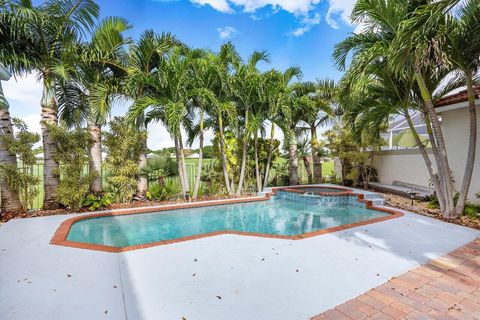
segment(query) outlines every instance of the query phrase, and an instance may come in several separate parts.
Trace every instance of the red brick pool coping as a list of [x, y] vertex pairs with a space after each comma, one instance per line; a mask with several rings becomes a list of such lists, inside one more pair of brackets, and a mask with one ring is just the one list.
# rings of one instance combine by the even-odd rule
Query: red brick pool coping
[[[196, 203], [188, 203], [176, 205], [167, 205], [160, 207], [153, 207], [137, 208], [117, 210], [95, 214], [83, 215], [68, 219], [61, 223], [50, 242], [51, 244], [55, 245], [115, 253], [124, 252], [193, 240], [208, 237], [226, 234], [230, 234], [246, 236], [292, 240], [299, 240], [356, 227], [393, 219], [403, 216], [401, 212], [392, 208], [378, 207], [373, 205], [372, 201], [364, 199], [364, 195], [359, 193], [355, 193], [351, 190], [342, 188], [346, 192], [322, 193], [322, 195], [335, 196], [356, 196], [358, 200], [366, 205], [366, 208], [384, 212], [390, 215], [363, 221], [297, 235], [290, 236], [234, 231], [226, 230], [161, 241], [138, 245], [123, 247], [116, 247], [72, 241], [67, 240], [68, 234], [73, 224], [82, 220], [114, 216], [138, 214], [155, 212], [223, 205], [266, 201], [278, 191], [283, 191], [299, 193], [304, 193], [297, 187], [289, 187], [287, 188], [273, 188], [271, 194], [267, 194], [263, 197], [239, 199], [232, 199], [216, 201], [208, 201]], [[308, 188], [302, 185], [302, 189]], [[319, 187], [310, 187], [318, 189]]]
[[443, 319], [447, 320], [480, 319], [480, 238], [470, 243], [453, 251], [447, 255], [416, 268], [377, 287], [355, 298], [321, 314], [310, 319], [313, 320], [344, 320], [371, 319], [380, 320], [405, 319], [409, 320], [418, 319]]

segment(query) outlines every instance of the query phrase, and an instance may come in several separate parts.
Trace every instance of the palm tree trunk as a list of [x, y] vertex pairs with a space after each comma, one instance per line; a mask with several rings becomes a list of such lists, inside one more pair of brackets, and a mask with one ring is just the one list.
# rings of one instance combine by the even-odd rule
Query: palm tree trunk
[[298, 167], [297, 148], [297, 144], [294, 133], [288, 133], [289, 149], [289, 175], [290, 185], [298, 185], [299, 181], [298, 172]]
[[455, 216], [455, 212], [453, 186], [451, 178], [451, 170], [448, 161], [448, 157], [440, 122], [437, 115], [433, 102], [432, 102], [430, 93], [427, 88], [422, 74], [417, 71], [416, 74], [417, 82], [421, 91], [422, 95], [432, 126], [439, 153], [442, 171], [440, 177], [443, 181], [445, 188], [445, 207], [443, 212], [444, 218], [452, 218]]
[[181, 154], [180, 149], [179, 139], [177, 135], [174, 137], [175, 147], [175, 152], [179, 177], [180, 182], [182, 191], [182, 196], [185, 196], [187, 192], [185, 181], [186, 183], [185, 178]]
[[439, 200], [441, 211], [444, 212], [445, 204], [445, 199], [446, 189], [444, 179], [439, 179], [438, 172], [443, 172], [443, 166], [438, 149], [433, 131], [428, 113], [425, 112], [425, 123], [427, 130], [432, 149], [432, 150], [437, 168], [437, 172], [436, 177], [439, 184], [439, 189], [441, 193], [442, 202], [440, 202], [440, 198], [437, 196]]
[[306, 171], [307, 172], [308, 182], [311, 183], [313, 182], [313, 175], [312, 170], [310, 166], [310, 162], [309, 162], [307, 157], [303, 157], [302, 161], [303, 160]]
[[[1, 204], [0, 211], [4, 212], [21, 211], [22, 207], [18, 193], [11, 189], [5, 180], [6, 179], [1, 179], [0, 184], [0, 192], [1, 190], [0, 198]], [[5, 137], [13, 139], [13, 132], [11, 120], [9, 112], [9, 106], [4, 96], [0, 81], [0, 137]], [[0, 163], [10, 166], [17, 167], [16, 155], [9, 152], [0, 138]]]
[[247, 157], [247, 148], [248, 142], [247, 133], [243, 139], [245, 139], [244, 140], [242, 144], [242, 150], [241, 167], [238, 185], [237, 187], [236, 194], [237, 196], [241, 195], [245, 176]]
[[318, 143], [317, 130], [316, 126], [311, 126], [311, 141], [313, 168], [313, 183], [318, 184], [322, 183], [322, 166], [321, 159], [320, 155], [318, 151]]
[[90, 151], [89, 172], [93, 172], [96, 173], [96, 177], [91, 184], [90, 189], [92, 193], [97, 194], [101, 194], [103, 190], [102, 185], [102, 156], [101, 133], [101, 125], [92, 122], [88, 124], [90, 135], [93, 141]]
[[57, 150], [57, 146], [50, 133], [48, 125], [54, 126], [58, 126], [57, 107], [55, 97], [55, 91], [52, 83], [44, 79], [43, 94], [42, 93], [41, 105], [42, 109], [41, 114], [42, 120], [41, 124], [43, 148], [44, 152], [44, 169], [43, 173], [44, 193], [43, 209], [49, 210], [58, 208], [59, 206], [56, 200], [56, 191], [59, 184], [59, 178], [58, 173], [59, 163], [52, 158]]
[[466, 79], [468, 96], [469, 106], [470, 123], [469, 144], [464, 175], [463, 178], [458, 201], [455, 210], [455, 215], [458, 216], [462, 214], [464, 210], [470, 185], [475, 162], [476, 149], [477, 137], [477, 121], [476, 110], [475, 97], [473, 85], [473, 81], [472, 76], [470, 72], [466, 72]]
[[275, 125], [272, 121], [271, 128], [271, 130], [269, 144], [269, 150], [266, 168], [265, 169], [264, 179], [262, 191], [263, 191], [263, 188], [267, 187], [268, 183], [269, 176], [269, 172], [271, 164], [273, 153], [273, 143], [275, 131]]
[[204, 113], [205, 112], [201, 111], [200, 116], [200, 122], [199, 143], [199, 157], [198, 161], [196, 177], [195, 181], [193, 197], [194, 200], [197, 200], [201, 181], [202, 167], [203, 155], [204, 133]]
[[144, 199], [148, 190], [148, 176], [142, 173], [142, 169], [146, 167], [148, 162], [147, 155], [147, 138], [146, 134], [141, 143], [144, 145], [142, 145], [142, 149], [138, 162], [138, 166], [140, 174], [139, 174], [137, 182], [137, 192], [136, 196], [141, 199]]
[[441, 209], [443, 209], [445, 205], [444, 194], [437, 174], [435, 173], [433, 165], [426, 151], [425, 147], [420, 138], [416, 130], [407, 109], [404, 114], [411, 131], [412, 132], [420, 152], [422, 156], [427, 167], [428, 172], [436, 193]]
[[262, 189], [262, 181], [259, 167], [258, 148], [258, 134], [259, 133], [255, 132], [254, 142], [254, 146], [255, 164], [255, 170], [257, 186], [257, 192], [260, 192]]
[[179, 140], [180, 152], [180, 156], [182, 164], [184, 178], [185, 184], [186, 193], [190, 194], [190, 187], [189, 182], [187, 169], [186, 164], [184, 151], [183, 140], [181, 133], [180, 131], [179, 134]]
[[249, 134], [247, 133], [249, 112], [248, 113], [248, 109], [245, 112], [245, 132], [243, 138], [242, 152], [241, 163], [241, 167], [238, 185], [236, 192], [236, 195], [239, 196], [242, 192], [243, 184], [245, 176], [247, 157], [247, 146], [249, 138]]
[[233, 194], [231, 189], [229, 176], [227, 166], [227, 160], [225, 150], [225, 145], [223, 124], [223, 120], [222, 115], [219, 115], [218, 119], [219, 129], [219, 142], [220, 156], [223, 173], [224, 176], [225, 186], [228, 194], [231, 195]]

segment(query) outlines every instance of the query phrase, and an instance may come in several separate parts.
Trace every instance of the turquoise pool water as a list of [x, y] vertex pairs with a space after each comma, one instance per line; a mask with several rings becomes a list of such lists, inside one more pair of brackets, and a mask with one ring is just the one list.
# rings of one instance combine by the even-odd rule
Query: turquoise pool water
[[348, 206], [328, 207], [313, 205], [285, 199], [275, 199], [260, 202], [166, 211], [155, 213], [138, 214], [98, 218], [79, 221], [73, 224], [66, 240], [119, 247], [143, 244], [226, 230], [279, 235], [295, 235], [367, 220], [388, 215], [382, 212], [359, 207]]

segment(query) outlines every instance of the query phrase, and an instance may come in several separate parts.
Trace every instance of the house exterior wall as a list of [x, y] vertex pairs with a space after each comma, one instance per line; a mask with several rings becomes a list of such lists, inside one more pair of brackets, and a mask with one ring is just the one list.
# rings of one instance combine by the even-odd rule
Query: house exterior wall
[[[411, 149], [407, 150], [395, 150], [383, 151], [374, 156], [373, 167], [377, 170], [379, 183], [392, 184], [393, 181], [401, 181], [429, 187], [430, 183], [430, 178], [423, 158], [417, 149]], [[430, 149], [429, 154], [433, 159], [433, 155]]]
[[[453, 172], [453, 178], [455, 182], [455, 189], [459, 191], [463, 177], [466, 163], [466, 158], [468, 149], [469, 127], [469, 113], [467, 107], [455, 110], [447, 111], [442, 113], [442, 125], [450, 166]], [[480, 200], [475, 197], [475, 193], [480, 192], [480, 111], [480, 107], [477, 107], [477, 134], [476, 157], [468, 198], [470, 202], [480, 203]]]
[[[378, 172], [378, 176], [379, 182], [389, 184], [396, 180], [427, 186], [429, 186], [429, 176], [423, 159], [418, 150], [413, 149], [409, 150], [397, 150], [383, 151], [378, 154], [374, 160], [373, 166]], [[469, 130], [469, 115], [467, 107], [460, 109], [446, 111], [442, 113], [442, 128], [449, 158], [449, 163], [453, 173], [453, 178], [455, 182], [455, 189], [459, 192], [465, 168], [468, 144]], [[475, 197], [475, 193], [480, 192], [480, 133], [477, 140], [477, 151], [475, 165], [469, 192], [468, 197], [469, 202], [480, 204], [480, 199]], [[480, 132], [480, 106], [477, 109], [477, 125]], [[434, 164], [433, 155], [430, 149], [429, 154]]]

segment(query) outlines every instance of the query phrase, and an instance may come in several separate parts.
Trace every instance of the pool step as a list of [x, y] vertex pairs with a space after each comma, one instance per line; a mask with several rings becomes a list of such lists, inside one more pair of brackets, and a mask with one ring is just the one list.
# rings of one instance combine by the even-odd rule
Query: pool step
[[372, 192], [368, 192], [364, 193], [364, 198], [373, 202], [371, 203], [376, 206], [382, 206], [385, 204], [385, 200], [376, 193]]

